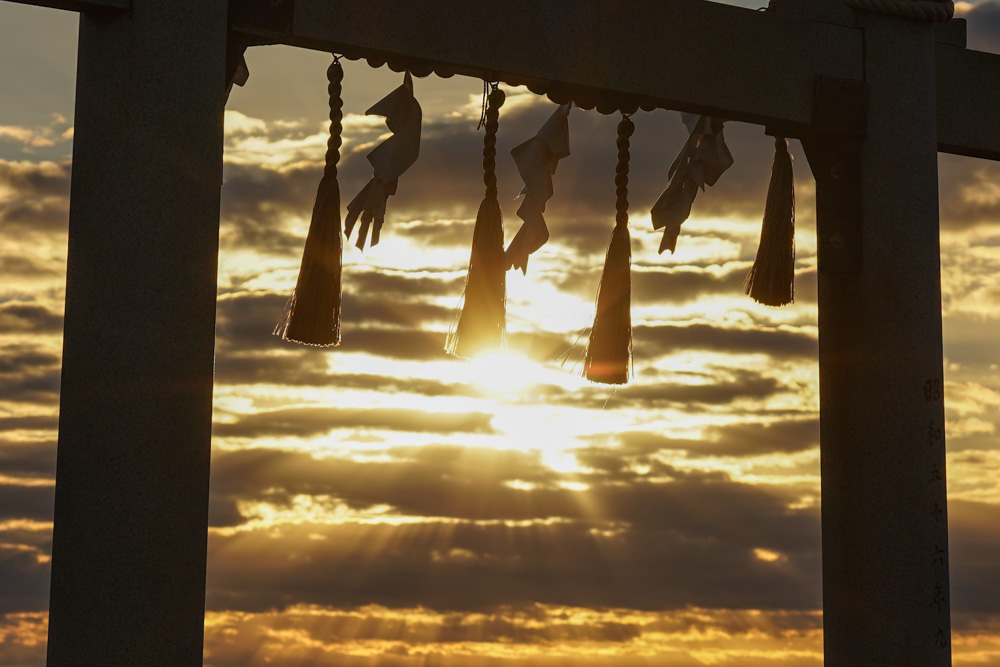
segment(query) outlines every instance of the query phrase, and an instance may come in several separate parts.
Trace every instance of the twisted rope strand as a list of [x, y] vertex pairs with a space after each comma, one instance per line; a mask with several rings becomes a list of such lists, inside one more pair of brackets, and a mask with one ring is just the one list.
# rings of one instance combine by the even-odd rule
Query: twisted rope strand
[[496, 153], [496, 138], [498, 127], [499, 108], [503, 105], [505, 98], [504, 92], [494, 85], [493, 90], [489, 93], [484, 122], [485, 131], [483, 155], [484, 181], [486, 188], [486, 198], [497, 199], [497, 192], [496, 163], [495, 159]]
[[337, 167], [340, 157], [339, 149], [342, 145], [343, 117], [342, 82], [345, 75], [338, 56], [327, 70], [329, 104], [330, 136], [328, 140], [325, 158], [324, 177], [331, 178], [337, 178]]
[[616, 226], [628, 224], [628, 183], [629, 177], [630, 143], [629, 138], [634, 132], [635, 128], [634, 124], [627, 115], [624, 115], [618, 126], [618, 135], [617, 139], [618, 157], [615, 180], [616, 190]]

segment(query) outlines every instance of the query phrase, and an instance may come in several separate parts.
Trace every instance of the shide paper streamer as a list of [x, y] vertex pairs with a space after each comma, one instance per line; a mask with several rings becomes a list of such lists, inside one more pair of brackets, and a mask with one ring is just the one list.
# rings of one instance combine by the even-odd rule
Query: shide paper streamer
[[546, 203], [553, 195], [552, 177], [555, 172], [559, 160], [570, 155], [569, 144], [568, 115], [572, 105], [568, 103], [559, 106], [534, 137], [516, 146], [511, 153], [524, 184], [521, 193], [523, 200], [516, 214], [524, 221], [506, 251], [507, 268], [517, 268], [526, 273], [529, 256], [547, 242], [549, 234], [543, 215]]
[[723, 120], [683, 113], [682, 118], [689, 130], [689, 138], [673, 162], [668, 172], [669, 183], [652, 208], [651, 215], [654, 230], [663, 229], [663, 236], [659, 248], [661, 254], [665, 249], [674, 252], [681, 225], [690, 216], [692, 205], [699, 190], [715, 184], [721, 176], [734, 162], [723, 137]]
[[411, 74], [406, 71], [403, 84], [366, 111], [366, 115], [380, 115], [386, 117], [386, 125], [394, 134], [370, 152], [367, 157], [373, 168], [373, 177], [347, 206], [348, 212], [345, 221], [345, 233], [349, 237], [357, 221], [361, 220], [356, 245], [362, 251], [370, 230], [372, 247], [379, 242], [381, 228], [384, 222], [387, 198], [396, 193], [399, 178], [416, 160], [419, 154], [422, 115], [420, 106], [414, 96]]

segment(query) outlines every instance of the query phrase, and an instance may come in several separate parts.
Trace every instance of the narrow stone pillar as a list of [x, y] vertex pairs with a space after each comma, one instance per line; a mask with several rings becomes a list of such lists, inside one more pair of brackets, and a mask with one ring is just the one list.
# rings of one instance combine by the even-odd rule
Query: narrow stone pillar
[[68, 266], [51, 584], [48, 665], [200, 666], [202, 656], [215, 315], [227, 24], [227, 0], [132, 0], [132, 11], [114, 16], [81, 16], [69, 233]]
[[[934, 41], [932, 25], [858, 13], [865, 35], [866, 80], [868, 85], [867, 134], [852, 152], [850, 141], [822, 139], [810, 147], [810, 160], [816, 173], [819, 253], [819, 340], [821, 411], [824, 633], [826, 667], [943, 667], [951, 664], [945, 464]], [[863, 213], [860, 222], [850, 219], [853, 197]]]

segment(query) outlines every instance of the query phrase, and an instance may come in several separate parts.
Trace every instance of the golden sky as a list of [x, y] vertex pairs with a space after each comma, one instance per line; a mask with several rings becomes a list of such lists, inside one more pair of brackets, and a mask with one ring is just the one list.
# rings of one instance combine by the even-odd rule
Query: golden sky
[[[798, 215], [796, 304], [778, 310], [755, 304], [739, 288], [756, 252], [773, 144], [760, 127], [730, 123], [725, 133], [737, 164], [697, 200], [674, 254], [659, 255], [647, 211], [667, 182], [667, 167], [686, 137], [678, 113], [635, 113], [630, 189], [635, 379], [617, 390], [581, 379], [581, 360], [614, 213], [615, 117], [574, 109], [569, 116], [571, 155], [560, 163], [546, 215], [552, 240], [532, 258], [527, 275], [508, 273], [508, 356], [465, 363], [443, 354], [444, 341], [462, 294], [476, 209], [481, 199], [480, 81], [464, 78], [414, 80], [424, 119], [420, 159], [400, 180], [379, 245], [362, 253], [345, 243], [342, 347], [333, 351], [293, 346], [270, 335], [295, 281], [327, 138], [326, 55], [279, 46], [249, 50], [250, 82], [232, 93], [226, 115], [205, 665], [656, 666], [811, 667], [822, 663], [814, 184], [800, 146], [793, 140]], [[76, 18], [56, 11], [0, 5], [0, 665], [42, 665], [44, 652], [72, 132]], [[1000, 165], [942, 154], [940, 167], [954, 663], [1000, 666], [1000, 351]], [[402, 75], [347, 61], [340, 189], [347, 202], [371, 176], [365, 154], [387, 135], [382, 118], [363, 116], [364, 110], [399, 84]], [[535, 133], [555, 105], [522, 89], [510, 88], [499, 120], [498, 179], [508, 242], [516, 230], [519, 181], [509, 150]], [[970, 22], [970, 47], [1000, 52], [1000, 2], [958, 3]]]

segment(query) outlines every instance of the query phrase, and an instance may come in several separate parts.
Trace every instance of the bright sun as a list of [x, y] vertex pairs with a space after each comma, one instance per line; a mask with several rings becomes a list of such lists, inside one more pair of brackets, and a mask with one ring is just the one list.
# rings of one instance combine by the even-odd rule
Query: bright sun
[[533, 361], [520, 356], [504, 352], [500, 352], [479, 357], [468, 361], [469, 378], [471, 382], [489, 391], [506, 393], [513, 392], [523, 389], [530, 385], [546, 381], [547, 369]]

